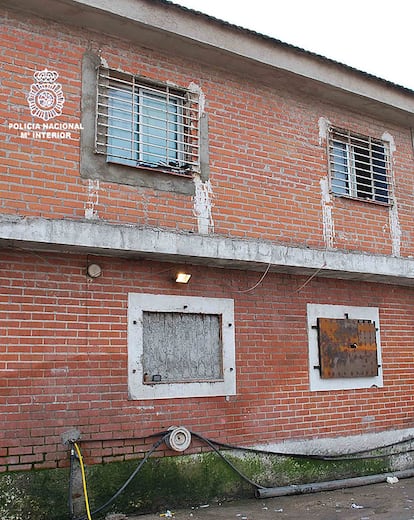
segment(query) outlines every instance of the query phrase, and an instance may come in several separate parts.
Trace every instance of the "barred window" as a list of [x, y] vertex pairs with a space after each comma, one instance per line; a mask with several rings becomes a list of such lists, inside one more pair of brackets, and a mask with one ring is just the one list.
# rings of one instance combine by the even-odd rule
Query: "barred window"
[[145, 81], [132, 75], [121, 73], [100, 67], [98, 77], [96, 144], [96, 152], [105, 155], [108, 162], [135, 167], [153, 169], [183, 175], [190, 175], [195, 171], [199, 171], [199, 137], [198, 96], [188, 91]]
[[389, 189], [390, 183], [390, 164], [388, 144], [380, 140], [355, 134], [345, 130], [330, 128], [328, 143], [329, 147], [328, 151], [332, 192], [336, 195], [369, 201], [388, 204], [390, 199]]

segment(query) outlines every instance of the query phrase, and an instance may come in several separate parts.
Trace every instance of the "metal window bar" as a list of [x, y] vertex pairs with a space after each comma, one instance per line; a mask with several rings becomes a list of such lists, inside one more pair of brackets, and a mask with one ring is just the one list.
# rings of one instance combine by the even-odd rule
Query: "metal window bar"
[[101, 67], [98, 72], [98, 89], [96, 119], [96, 152], [106, 155], [108, 161], [135, 166], [148, 167], [183, 174], [189, 174], [194, 171], [199, 171], [199, 116], [198, 97], [192, 93], [167, 86], [147, 83], [131, 75], [114, 72]]
[[332, 192], [337, 195], [389, 204], [390, 198], [390, 163], [389, 152], [387, 144], [379, 140], [354, 134], [346, 130], [331, 129], [328, 144], [329, 163]]

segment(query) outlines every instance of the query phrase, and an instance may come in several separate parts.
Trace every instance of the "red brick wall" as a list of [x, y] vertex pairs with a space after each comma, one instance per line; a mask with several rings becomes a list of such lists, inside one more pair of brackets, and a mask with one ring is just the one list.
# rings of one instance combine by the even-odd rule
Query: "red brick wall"
[[[414, 426], [412, 342], [413, 318], [412, 312], [413, 298], [411, 289], [333, 280], [314, 279], [300, 291], [305, 278], [270, 273], [254, 291], [242, 293], [257, 282], [260, 273], [192, 267], [193, 276], [190, 285], [178, 289], [170, 280], [167, 264], [99, 257], [104, 272], [100, 278], [92, 280], [85, 276], [86, 255], [64, 256], [42, 253], [3, 251], [0, 261], [1, 300], [0, 334], [2, 338], [0, 411], [4, 422], [0, 431], [2, 463], [10, 470], [67, 465], [67, 452], [60, 435], [71, 428], [79, 429], [85, 442], [84, 449], [89, 462], [118, 459], [147, 449], [152, 440], [129, 440], [143, 437], [175, 425], [182, 425], [213, 439], [244, 445], [285, 440], [352, 434]], [[130, 401], [127, 395], [127, 292], [145, 292], [235, 298], [237, 394], [228, 401], [223, 397]], [[306, 303], [379, 306], [385, 387], [331, 392], [309, 392], [306, 314]]]
[[[59, 436], [74, 426], [82, 432], [88, 461], [114, 460], [145, 451], [150, 440], [122, 440], [149, 435], [172, 425], [182, 425], [218, 440], [244, 445], [295, 438], [341, 435], [413, 426], [412, 292], [410, 288], [315, 278], [297, 293], [306, 278], [270, 273], [253, 292], [238, 292], [255, 285], [261, 273], [194, 267], [191, 284], [178, 290], [165, 275], [167, 264], [99, 257], [104, 276], [92, 281], [85, 276], [86, 256], [49, 254], [2, 249], [0, 257], [1, 414], [0, 453], [4, 470], [67, 465], [67, 452]], [[209, 126], [211, 182], [214, 194], [213, 216], [216, 234], [324, 248], [320, 180], [327, 175], [326, 146], [319, 144], [318, 118], [325, 117], [337, 126], [379, 137], [387, 130], [395, 139], [394, 169], [403, 255], [412, 255], [413, 160], [409, 129], [389, 125], [292, 92], [277, 90], [200, 64], [138, 48], [127, 43], [2, 11], [1, 42], [0, 137], [5, 158], [0, 164], [0, 214], [65, 219], [84, 219], [89, 200], [89, 183], [79, 175], [79, 135], [75, 132], [72, 140], [24, 140], [8, 123], [32, 121], [26, 99], [36, 69], [58, 70], [66, 101], [61, 121], [80, 122], [81, 60], [86, 49], [99, 50], [109, 66], [187, 87], [191, 81], [200, 85], [206, 97]], [[130, 402], [127, 398], [127, 297], [129, 292], [235, 298], [237, 395], [226, 401], [223, 397]], [[380, 308], [384, 374], [384, 388], [309, 393], [306, 303], [376, 306]], [[190, 196], [101, 182], [96, 210], [102, 221], [198, 231]], [[332, 202], [336, 229], [335, 246], [341, 249], [391, 254], [391, 240], [388, 207], [337, 199]]]

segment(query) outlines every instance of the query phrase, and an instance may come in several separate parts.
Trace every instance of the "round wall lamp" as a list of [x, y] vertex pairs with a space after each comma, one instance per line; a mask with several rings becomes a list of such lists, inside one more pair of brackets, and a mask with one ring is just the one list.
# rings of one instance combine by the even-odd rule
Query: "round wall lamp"
[[87, 265], [87, 275], [92, 278], [96, 278], [102, 275], [102, 269], [100, 265], [95, 263], [94, 263]]

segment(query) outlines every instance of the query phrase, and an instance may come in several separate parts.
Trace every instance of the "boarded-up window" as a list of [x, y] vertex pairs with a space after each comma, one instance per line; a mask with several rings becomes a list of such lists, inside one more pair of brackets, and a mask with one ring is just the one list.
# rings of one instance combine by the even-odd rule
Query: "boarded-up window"
[[180, 397], [228, 396], [236, 394], [234, 303], [232, 299], [150, 294], [144, 293], [130, 293], [128, 300], [128, 389], [130, 399], [170, 399]]
[[329, 391], [378, 388], [384, 386], [383, 377], [379, 308], [358, 306], [323, 304], [313, 304], [307, 303], [307, 316], [309, 347], [309, 379], [311, 391]]
[[178, 382], [223, 380], [222, 344], [221, 339], [221, 322], [220, 315], [171, 312], [153, 312], [143, 311], [143, 361], [144, 381], [152, 384]]
[[321, 378], [373, 377], [378, 375], [378, 362], [375, 323], [366, 320], [348, 319], [318, 318], [317, 323]]

